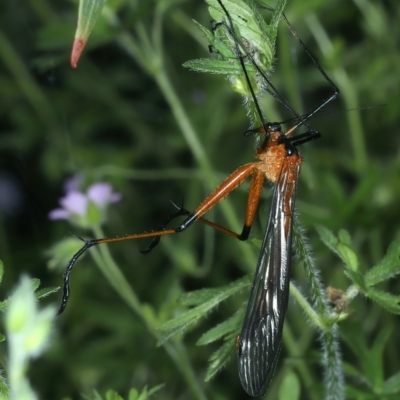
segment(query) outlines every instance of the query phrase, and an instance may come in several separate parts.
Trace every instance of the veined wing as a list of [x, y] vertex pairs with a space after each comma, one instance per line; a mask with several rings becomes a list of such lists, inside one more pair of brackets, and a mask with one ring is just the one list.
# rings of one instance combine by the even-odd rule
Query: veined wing
[[284, 319], [287, 308], [289, 289], [289, 273], [291, 257], [291, 234], [297, 182], [302, 160], [298, 154], [287, 155], [283, 163], [279, 178], [274, 190], [270, 214], [259, 258], [241, 333], [239, 337], [237, 351], [239, 376], [243, 387], [250, 396], [260, 396], [264, 394], [273, 376], [280, 352]]

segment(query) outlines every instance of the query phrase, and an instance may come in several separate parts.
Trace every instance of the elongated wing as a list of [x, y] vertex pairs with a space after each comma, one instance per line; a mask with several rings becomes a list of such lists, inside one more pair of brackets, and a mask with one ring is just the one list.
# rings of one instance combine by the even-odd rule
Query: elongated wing
[[281, 345], [283, 324], [287, 308], [289, 289], [289, 270], [291, 258], [291, 234], [297, 182], [302, 160], [296, 153], [285, 158], [279, 178], [274, 190], [270, 214], [259, 258], [242, 329], [238, 341], [237, 355], [238, 359], [238, 371], [243, 388], [250, 396], [260, 396], [264, 394], [273, 376], [279, 356]]

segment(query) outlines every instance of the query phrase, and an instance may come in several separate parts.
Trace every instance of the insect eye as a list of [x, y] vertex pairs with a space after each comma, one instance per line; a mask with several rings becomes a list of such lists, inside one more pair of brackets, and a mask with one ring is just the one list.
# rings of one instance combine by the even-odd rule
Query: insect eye
[[272, 122], [274, 123], [269, 123], [267, 127], [268, 129], [268, 131], [273, 132], [281, 132], [281, 125], [277, 122]]

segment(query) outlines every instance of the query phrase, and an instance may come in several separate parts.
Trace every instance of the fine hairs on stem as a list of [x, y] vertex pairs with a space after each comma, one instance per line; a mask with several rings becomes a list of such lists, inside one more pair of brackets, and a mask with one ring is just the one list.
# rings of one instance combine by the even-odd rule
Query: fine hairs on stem
[[325, 400], [340, 400], [344, 399], [344, 383], [342, 359], [338, 337], [338, 325], [329, 318], [330, 312], [330, 307], [320, 277], [319, 271], [315, 268], [314, 259], [311, 253], [311, 249], [307, 241], [305, 234], [305, 230], [300, 224], [295, 214], [293, 226], [293, 243], [296, 253], [297, 258], [304, 268], [310, 287], [312, 306], [319, 318], [319, 322], [313, 321], [317, 327], [321, 330], [320, 339], [322, 347], [322, 357], [321, 361], [324, 371]]

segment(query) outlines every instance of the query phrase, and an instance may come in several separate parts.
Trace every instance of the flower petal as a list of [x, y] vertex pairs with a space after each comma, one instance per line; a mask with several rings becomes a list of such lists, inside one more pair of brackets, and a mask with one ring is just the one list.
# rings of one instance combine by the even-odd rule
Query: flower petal
[[48, 218], [51, 220], [68, 219], [70, 215], [70, 214], [67, 210], [61, 209], [55, 209], [51, 211], [50, 211], [48, 215]]
[[90, 186], [87, 191], [87, 195], [89, 199], [99, 207], [103, 208], [106, 205], [111, 201], [112, 193], [112, 188], [111, 184], [107, 183], [99, 182], [101, 183], [96, 183]]
[[116, 193], [112, 193], [111, 196], [110, 201], [111, 203], [115, 203], [121, 201], [122, 197], [122, 194], [118, 192], [114, 192]]
[[68, 192], [67, 195], [60, 200], [60, 205], [66, 210], [73, 214], [76, 214], [82, 216], [86, 215], [88, 201], [87, 197], [83, 193], [76, 191]]

